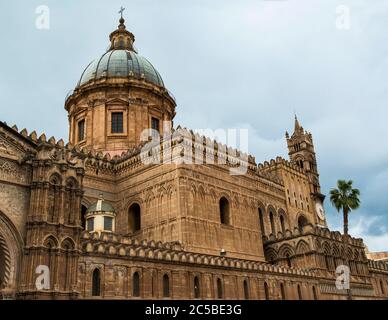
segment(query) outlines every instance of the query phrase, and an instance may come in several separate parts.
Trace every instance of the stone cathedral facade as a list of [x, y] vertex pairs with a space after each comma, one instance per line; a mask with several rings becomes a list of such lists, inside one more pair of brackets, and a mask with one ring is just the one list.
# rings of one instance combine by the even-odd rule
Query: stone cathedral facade
[[[110, 48], [86, 67], [76, 87], [67, 97], [65, 103], [69, 124], [69, 143], [10, 126], [0, 121], [0, 297], [22, 299], [329, 299], [386, 299], [388, 295], [388, 263], [368, 259], [363, 240], [344, 236], [327, 228], [323, 204], [325, 196], [321, 193], [317, 163], [312, 135], [304, 130], [296, 118], [294, 133], [285, 135], [290, 159], [278, 158], [258, 165], [254, 158], [184, 128], [172, 126], [176, 105], [174, 97], [165, 87], [161, 76], [149, 61], [138, 54], [134, 46], [135, 36], [126, 29], [122, 17], [118, 28], [110, 34]], [[337, 288], [335, 269], [341, 265], [349, 266], [350, 273], [350, 290]], [[202, 164], [174, 161], [186, 152], [193, 159], [205, 155], [206, 161]], [[155, 143], [152, 134], [146, 142], [141, 135], [149, 128], [158, 133], [170, 133]], [[145, 158], [154, 158], [167, 151], [171, 161], [167, 163], [146, 163]], [[40, 266], [46, 266], [48, 271], [44, 288], [39, 286]], [[246, 166], [245, 174], [232, 175], [231, 171], [238, 163]]]

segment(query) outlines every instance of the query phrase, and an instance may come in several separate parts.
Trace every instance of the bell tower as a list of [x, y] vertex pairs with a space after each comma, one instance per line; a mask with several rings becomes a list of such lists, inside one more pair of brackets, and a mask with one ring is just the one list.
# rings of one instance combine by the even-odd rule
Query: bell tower
[[286, 131], [286, 137], [290, 161], [299, 167], [305, 172], [309, 179], [310, 188], [310, 192], [315, 205], [316, 212], [321, 225], [326, 225], [325, 214], [323, 203], [325, 197], [321, 192], [319, 180], [319, 175], [317, 167], [316, 152], [315, 154], [313, 139], [311, 133], [304, 130], [304, 129], [300, 124], [296, 114], [295, 116], [294, 133], [290, 136]]

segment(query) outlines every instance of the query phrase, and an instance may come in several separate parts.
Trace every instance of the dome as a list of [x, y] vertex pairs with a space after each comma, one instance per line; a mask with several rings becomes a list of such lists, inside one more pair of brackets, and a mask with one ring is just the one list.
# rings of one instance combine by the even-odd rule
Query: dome
[[99, 200], [88, 207], [86, 213], [97, 212], [111, 212], [111, 213], [115, 212], [115, 211], [112, 205], [104, 200], [101, 195], [99, 199]]
[[147, 59], [139, 55], [133, 51], [122, 49], [115, 49], [107, 52], [99, 58], [91, 62], [84, 71], [78, 83], [77, 87], [81, 86], [91, 80], [96, 80], [103, 77], [126, 77], [131, 76], [138, 79], [145, 79], [145, 81], [149, 82], [161, 87], [165, 87], [163, 81], [159, 73]]

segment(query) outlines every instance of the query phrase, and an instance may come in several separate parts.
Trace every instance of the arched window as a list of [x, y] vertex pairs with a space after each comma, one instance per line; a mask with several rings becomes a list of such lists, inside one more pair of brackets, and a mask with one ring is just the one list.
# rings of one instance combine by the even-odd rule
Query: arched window
[[329, 261], [329, 258], [325, 253], [324, 257], [326, 269], [329, 270], [331, 269]]
[[249, 299], [249, 289], [247, 280], [244, 280], [243, 284], [244, 290], [244, 299], [247, 300]]
[[272, 234], [275, 235], [276, 235], [276, 231], [275, 227], [273, 214], [271, 210], [269, 216], [270, 217], [271, 231]]
[[264, 283], [264, 288], [265, 300], [269, 300], [270, 299], [269, 292], [268, 284], [265, 282]]
[[222, 197], [219, 202], [220, 218], [221, 223], [224, 224], [229, 225], [230, 223], [230, 214], [229, 201], [224, 197]]
[[97, 267], [93, 272], [92, 277], [92, 296], [99, 296], [101, 295], [100, 286], [100, 271]]
[[280, 221], [281, 229], [284, 236], [285, 233], [285, 227], [284, 216], [282, 215], [280, 215]]
[[163, 297], [170, 297], [170, 289], [169, 276], [166, 274], [164, 274], [163, 279]]
[[284, 300], [286, 299], [286, 296], [284, 286], [282, 282], [280, 285], [281, 297], [281, 299]]
[[83, 205], [81, 207], [81, 216], [80, 221], [81, 225], [84, 230], [86, 229], [86, 220], [85, 216], [87, 211], [87, 207]]
[[[1, 243], [0, 246], [0, 288], [2, 288], [6, 283], [6, 249], [2, 247]], [[5, 242], [3, 242], [3, 244], [4, 246]]]
[[291, 268], [291, 266], [292, 266], [290, 257], [289, 253], [286, 253], [286, 258], [287, 266]]
[[301, 233], [302, 232], [304, 225], [305, 227], [308, 223], [308, 221], [306, 217], [302, 215], [298, 218], [298, 227]]
[[218, 278], [217, 281], [217, 297], [218, 299], [222, 299], [223, 297], [223, 293], [222, 282], [220, 278]]
[[263, 218], [263, 213], [261, 208], [258, 209], [259, 215], [259, 219], [260, 229], [263, 237], [265, 234], [265, 230]]
[[314, 300], [318, 300], [317, 294], [315, 286], [313, 286], [312, 289], [313, 294], [313, 298]]
[[140, 295], [140, 277], [138, 272], [135, 272], [133, 275], [132, 280], [132, 284], [133, 288], [132, 292], [134, 297], [139, 297]]
[[381, 290], [382, 295], [385, 295], [384, 285], [382, 280], [380, 280], [380, 284]]
[[78, 121], [78, 142], [79, 142], [85, 139], [85, 119], [81, 119], [83, 120]]
[[129, 232], [132, 233], [136, 232], [136, 231], [140, 230], [141, 226], [141, 210], [139, 204], [135, 203], [131, 205], [128, 211], [128, 220]]
[[198, 277], [196, 275], [194, 278], [194, 298], [198, 299], [199, 297], [200, 299], [200, 282]]
[[60, 195], [61, 182], [61, 178], [58, 174], [54, 173], [50, 178], [49, 180], [48, 201], [48, 213], [47, 220], [50, 222], [56, 222], [58, 218], [58, 213], [60, 210], [59, 203], [60, 202], [56, 200], [59, 199]]
[[302, 296], [301, 288], [299, 284], [297, 286], [298, 295], [298, 299], [301, 300], [303, 299]]

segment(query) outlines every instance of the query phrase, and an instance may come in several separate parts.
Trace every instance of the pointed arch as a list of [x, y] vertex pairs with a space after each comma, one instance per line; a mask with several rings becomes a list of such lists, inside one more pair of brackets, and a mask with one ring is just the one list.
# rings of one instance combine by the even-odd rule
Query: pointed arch
[[18, 276], [21, 269], [20, 262], [23, 245], [23, 240], [13, 223], [1, 210], [0, 213], [0, 295], [5, 288], [7, 294], [16, 294]]
[[129, 206], [128, 211], [128, 229], [129, 233], [134, 233], [140, 230], [141, 228], [141, 208], [139, 203], [135, 202], [134, 202]]
[[306, 215], [300, 214], [298, 218], [298, 228], [300, 232], [302, 232], [304, 227], [309, 224], [309, 220], [304, 216]]
[[249, 288], [247, 279], [244, 279], [243, 284], [244, 295], [244, 299], [247, 300], [249, 299]]
[[140, 277], [138, 272], [136, 271], [135, 271], [132, 276], [132, 295], [135, 297], [140, 297]]
[[282, 300], [286, 300], [286, 294], [285, 290], [284, 285], [283, 283], [280, 283], [280, 288], [281, 298]]
[[95, 268], [92, 273], [92, 294], [90, 295], [97, 297], [97, 296], [101, 296], [101, 273], [99, 268]]
[[293, 256], [295, 254], [294, 250], [290, 245], [286, 243], [281, 246], [278, 251], [280, 257], [284, 258], [288, 254], [289, 256]]
[[297, 245], [296, 248], [296, 254], [304, 254], [310, 251], [310, 247], [308, 243], [303, 240], [300, 240]]
[[270, 300], [269, 288], [267, 282], [264, 282], [264, 292], [265, 300]]
[[223, 299], [223, 287], [222, 282], [220, 278], [217, 278], [216, 284], [217, 286], [217, 299]]
[[258, 213], [259, 225], [262, 236], [265, 236], [265, 225], [264, 221], [265, 211], [264, 206], [259, 206], [258, 209]]
[[278, 210], [279, 223], [281, 231], [283, 234], [284, 236], [287, 229], [288, 224], [286, 220], [286, 215], [285, 210], [281, 209]]
[[297, 285], [298, 298], [299, 300], [303, 300], [302, 292], [300, 284]]
[[170, 280], [168, 274], [164, 274], [163, 277], [163, 297], [166, 298], [170, 297]]
[[229, 225], [231, 224], [230, 209], [230, 204], [229, 200], [225, 197], [224, 196], [220, 198], [219, 203], [219, 208], [220, 220], [221, 224]]
[[199, 299], [200, 297], [200, 281], [198, 276], [195, 276], [194, 279], [194, 297], [195, 299]]

